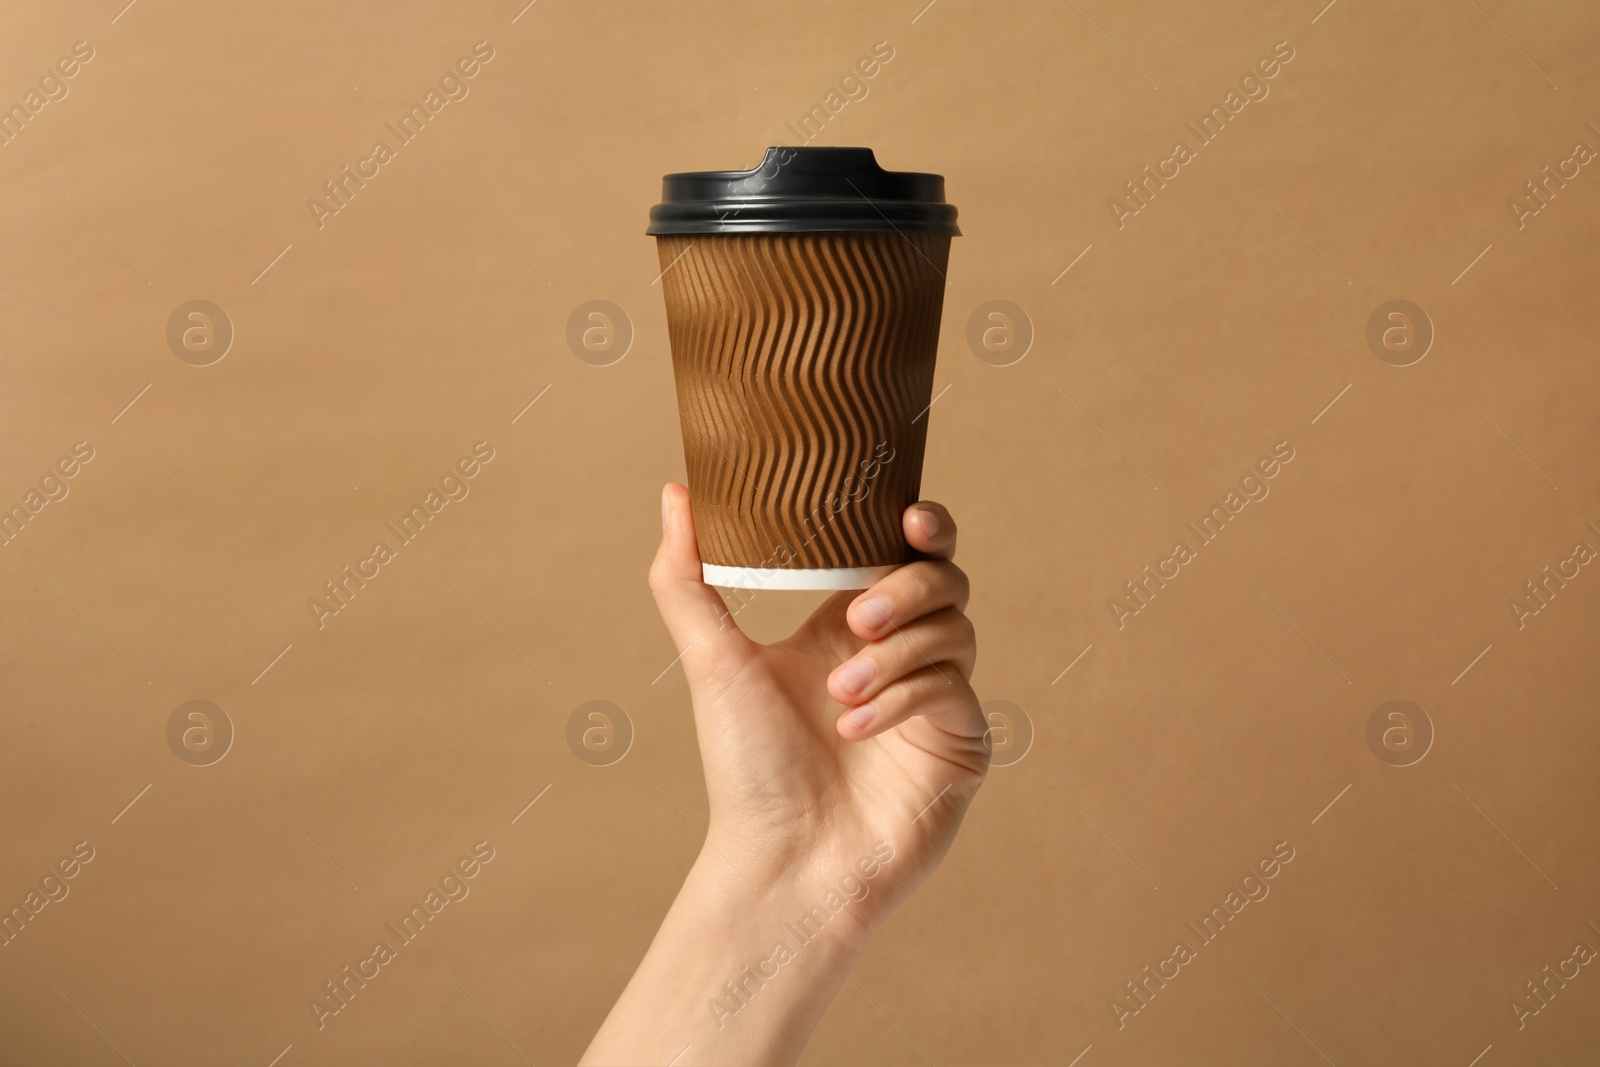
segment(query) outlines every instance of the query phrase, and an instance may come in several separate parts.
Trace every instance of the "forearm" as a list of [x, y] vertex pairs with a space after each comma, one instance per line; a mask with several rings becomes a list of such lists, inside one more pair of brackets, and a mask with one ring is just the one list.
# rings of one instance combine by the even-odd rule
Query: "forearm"
[[587, 1065], [636, 1064], [790, 1064], [797, 1060], [809, 1035], [842, 985], [868, 939], [864, 928], [851, 914], [823, 924], [801, 922], [822, 894], [798, 877], [759, 888], [749, 883], [712, 848], [701, 853], [641, 964], [580, 1062]]

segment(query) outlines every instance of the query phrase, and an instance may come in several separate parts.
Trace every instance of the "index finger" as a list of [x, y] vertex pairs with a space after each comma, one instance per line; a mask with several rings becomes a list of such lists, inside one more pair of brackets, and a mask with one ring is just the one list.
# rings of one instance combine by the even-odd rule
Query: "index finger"
[[903, 529], [908, 543], [919, 552], [931, 558], [953, 559], [957, 538], [957, 527], [949, 512], [943, 505], [930, 501], [920, 501], [907, 509], [903, 516]]

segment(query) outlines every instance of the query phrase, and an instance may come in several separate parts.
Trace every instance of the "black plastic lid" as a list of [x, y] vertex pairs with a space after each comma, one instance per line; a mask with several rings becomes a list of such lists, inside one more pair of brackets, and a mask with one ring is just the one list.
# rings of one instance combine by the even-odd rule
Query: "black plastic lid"
[[923, 232], [958, 235], [956, 208], [944, 201], [944, 177], [934, 174], [884, 171], [869, 148], [809, 147], [770, 147], [761, 165], [749, 171], [717, 171], [668, 174], [663, 179], [662, 203], [651, 209], [648, 235], [762, 233], [820, 231], [878, 231]]

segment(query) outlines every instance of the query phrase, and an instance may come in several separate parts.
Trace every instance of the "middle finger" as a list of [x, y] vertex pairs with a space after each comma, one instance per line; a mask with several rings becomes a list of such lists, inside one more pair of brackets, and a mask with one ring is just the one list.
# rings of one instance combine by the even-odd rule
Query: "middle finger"
[[953, 563], [946, 560], [921, 560], [900, 567], [881, 579], [857, 598], [847, 610], [847, 621], [853, 633], [864, 640], [871, 641], [924, 616], [948, 607], [965, 608], [969, 594], [969, 582], [964, 572]]

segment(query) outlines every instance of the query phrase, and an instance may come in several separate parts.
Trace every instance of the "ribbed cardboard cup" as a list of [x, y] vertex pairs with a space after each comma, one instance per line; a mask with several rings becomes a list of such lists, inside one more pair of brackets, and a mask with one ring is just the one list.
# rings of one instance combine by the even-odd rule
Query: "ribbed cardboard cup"
[[[710, 232], [658, 232], [658, 246], [692, 508], [706, 582], [731, 587], [786, 589], [862, 589], [914, 556], [903, 534], [902, 512], [919, 498], [953, 211], [937, 233], [907, 225], [850, 228], [803, 230], [790, 207], [782, 231], [754, 229], [751, 216], [781, 200], [771, 195], [776, 174], [764, 184], [765, 203], [736, 206], [740, 227]], [[785, 165], [821, 164], [826, 179], [860, 170], [860, 153], [875, 171], [869, 150], [811, 149], [788, 152], [856, 153], [852, 156], [789, 160]], [[811, 212], [821, 217], [832, 207], [859, 212], [864, 195], [829, 205], [811, 197]], [[788, 176], [815, 194], [818, 178], [803, 171]]]

